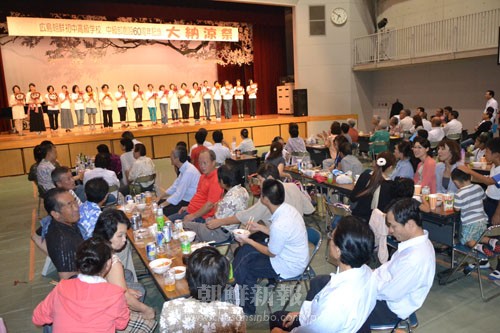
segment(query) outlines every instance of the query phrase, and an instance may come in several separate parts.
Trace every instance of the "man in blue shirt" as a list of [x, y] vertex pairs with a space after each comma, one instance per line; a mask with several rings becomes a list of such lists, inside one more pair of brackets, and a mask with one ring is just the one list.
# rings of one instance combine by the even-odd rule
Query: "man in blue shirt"
[[103, 178], [99, 177], [90, 179], [85, 185], [85, 192], [88, 200], [79, 207], [80, 219], [77, 224], [84, 240], [91, 238], [98, 218], [101, 213], [101, 208], [105, 203], [108, 197], [109, 185]]

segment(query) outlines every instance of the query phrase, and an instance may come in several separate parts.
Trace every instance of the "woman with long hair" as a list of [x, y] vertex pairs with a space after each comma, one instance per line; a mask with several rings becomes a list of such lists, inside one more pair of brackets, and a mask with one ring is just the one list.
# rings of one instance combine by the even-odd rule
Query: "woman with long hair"
[[391, 152], [386, 151], [377, 155], [373, 165], [373, 170], [368, 169], [363, 172], [356, 183], [350, 197], [351, 202], [355, 204], [352, 210], [352, 215], [364, 219], [367, 223], [370, 218], [372, 210], [376, 208], [384, 211], [393, 198], [392, 189], [392, 182], [390, 176], [396, 163], [396, 159]]
[[429, 155], [430, 146], [430, 142], [426, 139], [422, 137], [418, 136], [413, 140], [413, 153], [416, 159], [419, 160], [414, 177], [414, 181], [416, 185], [429, 186], [431, 193], [436, 193], [436, 163], [434, 159]]
[[97, 100], [96, 95], [94, 94], [92, 86], [88, 85], [87, 85], [85, 89], [86, 93], [85, 92], [84, 99], [86, 108], [86, 112], [88, 116], [88, 121], [90, 128], [90, 130], [95, 130], [96, 120], [97, 108], [96, 104]]
[[289, 174], [284, 171], [285, 165], [285, 160], [283, 156], [283, 145], [278, 141], [272, 143], [270, 148], [270, 152], [267, 158], [266, 159], [266, 163], [269, 163], [275, 165], [278, 169], [281, 178], [287, 178], [292, 179], [291, 175]]
[[460, 162], [461, 157], [461, 153], [460, 146], [456, 141], [445, 138], [438, 144], [437, 148], [439, 163], [436, 164], [436, 189], [438, 193], [448, 193], [446, 192], [456, 193], [458, 189], [457, 188], [451, 178], [451, 172], [457, 167], [457, 163]]

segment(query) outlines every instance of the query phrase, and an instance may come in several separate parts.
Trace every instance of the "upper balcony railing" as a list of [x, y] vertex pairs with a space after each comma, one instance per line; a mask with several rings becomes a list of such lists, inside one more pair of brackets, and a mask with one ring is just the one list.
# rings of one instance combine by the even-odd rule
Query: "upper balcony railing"
[[403, 60], [458, 53], [468, 51], [496, 48], [499, 42], [500, 8], [496, 9], [440, 21], [399, 29], [383, 31], [354, 39], [354, 66], [375, 64], [388, 61]]

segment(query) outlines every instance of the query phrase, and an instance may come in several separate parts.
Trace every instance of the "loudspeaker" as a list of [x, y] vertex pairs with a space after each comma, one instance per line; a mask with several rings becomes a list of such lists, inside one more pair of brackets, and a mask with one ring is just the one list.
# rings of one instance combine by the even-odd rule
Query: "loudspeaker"
[[307, 89], [294, 89], [293, 92], [293, 102], [294, 116], [298, 117], [301, 116], [307, 116], [308, 114], [307, 92]]

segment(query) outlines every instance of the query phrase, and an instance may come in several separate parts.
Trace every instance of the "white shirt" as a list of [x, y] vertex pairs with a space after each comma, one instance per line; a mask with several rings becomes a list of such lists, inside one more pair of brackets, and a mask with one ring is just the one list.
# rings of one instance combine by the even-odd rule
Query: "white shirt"
[[199, 89], [192, 89], [190, 90], [190, 94], [192, 99], [192, 103], [196, 103], [201, 102], [201, 89], [197, 88]]
[[69, 93], [64, 94], [66, 93], [61, 92], [60, 94], [59, 92], [59, 100], [61, 108], [62, 109], [71, 109], [71, 103]]
[[429, 142], [439, 142], [444, 138], [445, 134], [442, 127], [432, 127], [432, 128], [428, 133], [428, 138]]
[[[47, 101], [47, 109], [50, 110], [59, 110], [59, 103], [57, 99], [53, 101], [53, 100], [50, 99], [50, 95], [48, 92], [45, 96], [45, 100]], [[55, 94], [54, 92], [53, 94], [57, 96], [56, 92]], [[54, 103], [52, 106], [51, 103]]]
[[462, 133], [462, 129], [463, 127], [461, 122], [456, 119], [451, 119], [443, 128], [443, 130], [446, 135], [455, 134], [460, 134]]
[[235, 99], [239, 99], [243, 100], [244, 99], [245, 89], [244, 87], [240, 86], [235, 86], [234, 89]]
[[104, 110], [112, 110], [113, 108], [113, 99], [112, 95], [109, 91], [105, 93], [101, 91], [99, 94], [99, 98], [101, 102], [102, 108]]
[[143, 108], [143, 95], [136, 91], [133, 91], [131, 94], [131, 95], [133, 102], [133, 107], [136, 108]]
[[416, 237], [400, 243], [397, 250], [393, 255], [390, 261], [377, 268], [374, 272], [378, 285], [378, 292], [377, 299], [386, 301], [389, 309], [401, 318], [406, 318], [422, 306], [433, 283], [435, 272], [435, 254], [433, 246], [428, 237], [428, 232], [424, 230], [424, 235]]
[[84, 96], [83, 92], [81, 93], [73, 93], [72, 92], [71, 97], [74, 103], [74, 106], [75, 110], [80, 110], [84, 109]]
[[229, 149], [221, 144], [222, 143], [216, 143], [212, 146], [208, 148], [212, 150], [215, 152], [216, 156], [216, 161], [218, 165], [222, 165], [224, 164], [226, 159], [231, 158], [231, 153]]
[[212, 91], [211, 87], [207, 87], [203, 86], [201, 90], [202, 92], [203, 98], [206, 99], [211, 99], [211, 91]]
[[120, 157], [122, 169], [122, 176], [123, 174], [122, 180], [124, 185], [128, 185], [128, 181], [126, 176], [126, 172], [130, 170], [135, 161], [135, 159], [133, 155], [133, 151], [129, 151], [122, 154]]
[[242, 152], [250, 152], [256, 149], [253, 142], [252, 139], [248, 138], [244, 138], [237, 148], [238, 149]]
[[[127, 98], [124, 90], [123, 94], [121, 92], [117, 91], [115, 94], [115, 98], [117, 102], [117, 107], [126, 107], [127, 105]], [[123, 96], [123, 99], [122, 97]]]
[[[212, 143], [208, 141], [205, 140], [203, 144], [204, 146], [208, 148], [212, 147]], [[191, 146], [189, 153], [189, 155], [191, 155], [193, 150], [194, 149], [199, 146], [197, 145], [199, 144], [195, 144]]]
[[[133, 181], [134, 180], [139, 177], [152, 175], [156, 173], [155, 166], [153, 162], [148, 156], [142, 156], [136, 159], [130, 170], [129, 175], [129, 179]], [[148, 181], [140, 184], [144, 187], [147, 187], [153, 184], [155, 181]]]
[[[493, 185], [489, 185], [486, 190], [486, 195], [490, 198], [496, 200], [500, 200], [500, 188], [496, 187], [496, 186], [494, 183]], [[490, 171], [490, 177], [492, 177], [500, 173], [500, 165], [493, 168], [493, 166]]]
[[170, 90], [168, 95], [169, 99], [170, 108], [171, 110], [175, 110], [179, 109], [179, 100], [176, 91]]
[[161, 104], [168, 104], [168, 90], [161, 90], [157, 93], [158, 95], [160, 105]]
[[254, 83], [250, 85], [246, 88], [248, 94], [248, 98], [251, 99], [255, 99], [258, 97], [256, 96], [258, 88], [256, 83]]
[[429, 132], [432, 128], [432, 124], [429, 120], [425, 119], [422, 118], [422, 123], [425, 130]]
[[156, 107], [156, 92], [147, 90], [145, 93], [145, 98], [147, 102], [147, 107]]
[[172, 185], [166, 190], [166, 194], [170, 196], [165, 200], [173, 205], [177, 205], [182, 200], [189, 202], [192, 198], [196, 192], [199, 180], [201, 175], [197, 168], [189, 162], [185, 161], [179, 169], [179, 175]]
[[234, 90], [232, 85], [230, 85], [222, 87], [222, 92], [224, 101], [225, 100], [232, 100], [234, 94]]
[[316, 295], [312, 301], [304, 301], [301, 307], [300, 312], [299, 319], [301, 326], [291, 330], [295, 333], [304, 332], [342, 332], [346, 333], [355, 332], [359, 330], [370, 314], [375, 306], [377, 293], [377, 285], [375, 280], [372, 275], [372, 270], [366, 265], [335, 274], [331, 274], [331, 279], [327, 285]]
[[92, 91], [92, 99], [88, 92], [84, 96], [84, 98], [86, 105], [87, 108], [96, 108], [96, 97]]
[[408, 116], [407, 115], [404, 119], [400, 120], [399, 125], [401, 133], [402, 132], [410, 132], [413, 127], [413, 118]]
[[221, 100], [222, 94], [220, 86], [219, 88], [213, 87], [212, 90], [212, 95], [214, 100]]
[[[120, 184], [120, 183], [116, 175], [113, 171], [105, 169], [98, 167], [95, 168], [90, 170], [88, 170], [84, 173], [83, 182], [84, 186], [91, 179], [101, 177], [107, 182], [110, 187], [114, 185], [118, 186], [119, 188]], [[116, 196], [118, 191], [113, 192], [116, 198]]]
[[494, 109], [494, 113], [492, 118], [490, 119], [494, 122], [495, 119], [496, 121], [496, 117], [498, 114], [498, 102], [493, 98], [491, 98], [487, 100], [486, 105], [484, 111], [485, 114], [488, 107], [492, 107]]
[[283, 278], [289, 278], [294, 277], [302, 273], [308, 264], [309, 258], [308, 238], [304, 221], [300, 213], [293, 207], [283, 202], [272, 215], [270, 228], [268, 250], [276, 256], [270, 258], [270, 262], [275, 272]]
[[188, 104], [190, 103], [189, 90], [185, 90], [181, 88], [178, 92], [178, 97], [180, 101], [180, 104]]

